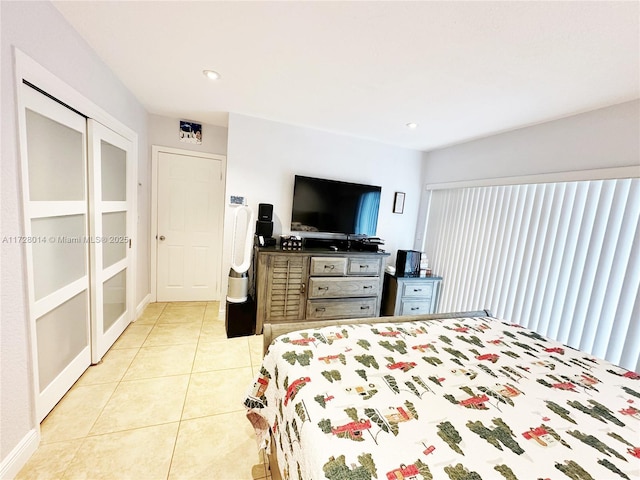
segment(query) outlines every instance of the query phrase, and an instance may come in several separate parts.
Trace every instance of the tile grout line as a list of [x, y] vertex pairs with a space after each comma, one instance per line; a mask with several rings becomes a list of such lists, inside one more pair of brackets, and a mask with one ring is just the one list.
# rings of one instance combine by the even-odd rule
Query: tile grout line
[[186, 388], [179, 420], [170, 460], [168, 469], [167, 471], [166, 480], [169, 479], [173, 465], [178, 439], [182, 425], [185, 408], [192, 377], [201, 337], [202, 333], [202, 330], [208, 306], [206, 304], [205, 306], [200, 323], [200, 332], [199, 332], [193, 359], [192, 360], [191, 369], [189, 373], [189, 377]]
[[[119, 430], [109, 431], [86, 436], [80, 440], [92, 439], [98, 437], [110, 435], [115, 434], [120, 434], [122, 433], [151, 428], [178, 423], [181, 421], [177, 420], [174, 420], [172, 421], [164, 421], [160, 423], [148, 425], [144, 425], [126, 428]], [[72, 441], [73, 440], [67, 440]]]
[[[88, 433], [85, 437], [85, 439], [89, 437], [89, 434], [104, 411], [105, 407], [113, 397], [116, 391], [123, 381], [132, 364], [139, 354], [142, 346], [150, 334], [153, 329], [153, 327], [147, 334], [141, 344], [138, 348], [136, 353], [129, 363], [122, 376], [117, 382], [116, 386], [111, 394], [100, 411], [100, 412], [91, 426]], [[159, 318], [163, 314], [166, 304], [162, 309], [160, 313], [156, 318], [154, 324], [154, 328], [157, 323]], [[108, 353], [110, 352], [113, 346], [106, 352]], [[134, 323], [135, 322], [131, 322], [130, 325]]]
[[[62, 474], [63, 480], [66, 476], [67, 472], [73, 463], [81, 449], [83, 448], [89, 438], [95, 436], [90, 435], [91, 431], [102, 414], [106, 406], [113, 397], [114, 394], [128, 370], [140, 351], [141, 346], [137, 348], [137, 352], [132, 358], [122, 376], [116, 383], [116, 386], [111, 393], [88, 430], [87, 434], [80, 439], [79, 445], [73, 455], [67, 463]], [[154, 325], [164, 310], [165, 306], [154, 322]], [[105, 354], [112, 352], [113, 344]], [[130, 326], [136, 322], [130, 322]], [[147, 337], [146, 336], [142, 343], [143, 344]], [[150, 335], [151, 329], [147, 335]]]
[[66, 478], [65, 477], [67, 472], [78, 454], [78, 453], [84, 445], [87, 440], [87, 439], [86, 435], [84, 438], [80, 439], [82, 441], [80, 441], [78, 446], [73, 454], [70, 459], [65, 466], [61, 476], [62, 479]]

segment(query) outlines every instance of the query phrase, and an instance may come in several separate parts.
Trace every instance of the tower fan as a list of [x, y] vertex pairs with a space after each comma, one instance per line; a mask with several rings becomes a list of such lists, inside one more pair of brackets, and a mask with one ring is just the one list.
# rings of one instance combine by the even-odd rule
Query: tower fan
[[228, 281], [228, 286], [227, 301], [233, 303], [241, 303], [246, 301], [248, 296], [249, 283], [248, 272], [251, 262], [253, 242], [253, 229], [254, 218], [253, 211], [247, 206], [243, 205], [235, 209], [232, 240], [231, 265]]

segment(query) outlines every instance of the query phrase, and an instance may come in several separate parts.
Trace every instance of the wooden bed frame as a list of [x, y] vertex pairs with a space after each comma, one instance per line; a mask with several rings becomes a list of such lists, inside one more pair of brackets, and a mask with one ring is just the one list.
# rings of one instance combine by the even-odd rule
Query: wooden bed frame
[[[264, 355], [274, 339], [281, 335], [295, 331], [338, 325], [359, 324], [369, 324], [395, 322], [410, 322], [424, 320], [469, 317], [493, 317], [492, 313], [488, 310], [480, 310], [476, 311], [458, 312], [435, 314], [428, 314], [408, 316], [391, 316], [343, 319], [307, 321], [284, 323], [265, 323], [263, 327], [263, 355]], [[271, 448], [268, 454], [268, 466], [273, 480], [282, 480], [280, 474], [275, 447], [275, 442], [272, 437], [270, 444]]]
[[359, 318], [324, 320], [307, 320], [299, 322], [277, 323], [265, 323], [263, 329], [263, 354], [265, 354], [268, 348], [274, 339], [281, 335], [295, 331], [318, 328], [329, 326], [355, 324], [368, 324], [398, 322], [407, 322], [438, 319], [468, 317], [494, 317], [489, 310], [474, 311], [404, 316], [391, 316]]

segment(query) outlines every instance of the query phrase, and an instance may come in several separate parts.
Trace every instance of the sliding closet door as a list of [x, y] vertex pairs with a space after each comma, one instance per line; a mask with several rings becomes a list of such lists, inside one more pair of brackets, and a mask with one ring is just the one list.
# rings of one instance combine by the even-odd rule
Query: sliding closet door
[[35, 345], [33, 359], [36, 381], [36, 406], [38, 421], [42, 420], [90, 364], [90, 308], [88, 252], [88, 219], [86, 155], [86, 119], [82, 116], [26, 86], [21, 84], [20, 139], [22, 154], [22, 171], [25, 235], [20, 241], [25, 246], [28, 273], [31, 337]]
[[92, 362], [97, 364], [132, 320], [134, 311], [133, 300], [132, 236], [134, 226], [133, 201], [135, 193], [133, 143], [90, 118], [88, 122], [89, 140], [89, 191], [91, 211], [90, 233], [92, 240], [91, 247], [92, 337]]

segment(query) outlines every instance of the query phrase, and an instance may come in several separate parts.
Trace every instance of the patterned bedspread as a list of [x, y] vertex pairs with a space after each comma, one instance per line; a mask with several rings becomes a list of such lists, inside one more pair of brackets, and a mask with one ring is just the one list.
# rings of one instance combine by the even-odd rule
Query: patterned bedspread
[[260, 371], [245, 400], [248, 417], [256, 429], [261, 446], [266, 448], [272, 431], [283, 479], [383, 479], [520, 480], [553, 479], [596, 480], [640, 478], [640, 376], [548, 339], [526, 329], [489, 318], [464, 318], [345, 326], [295, 332], [278, 338], [270, 347]]

